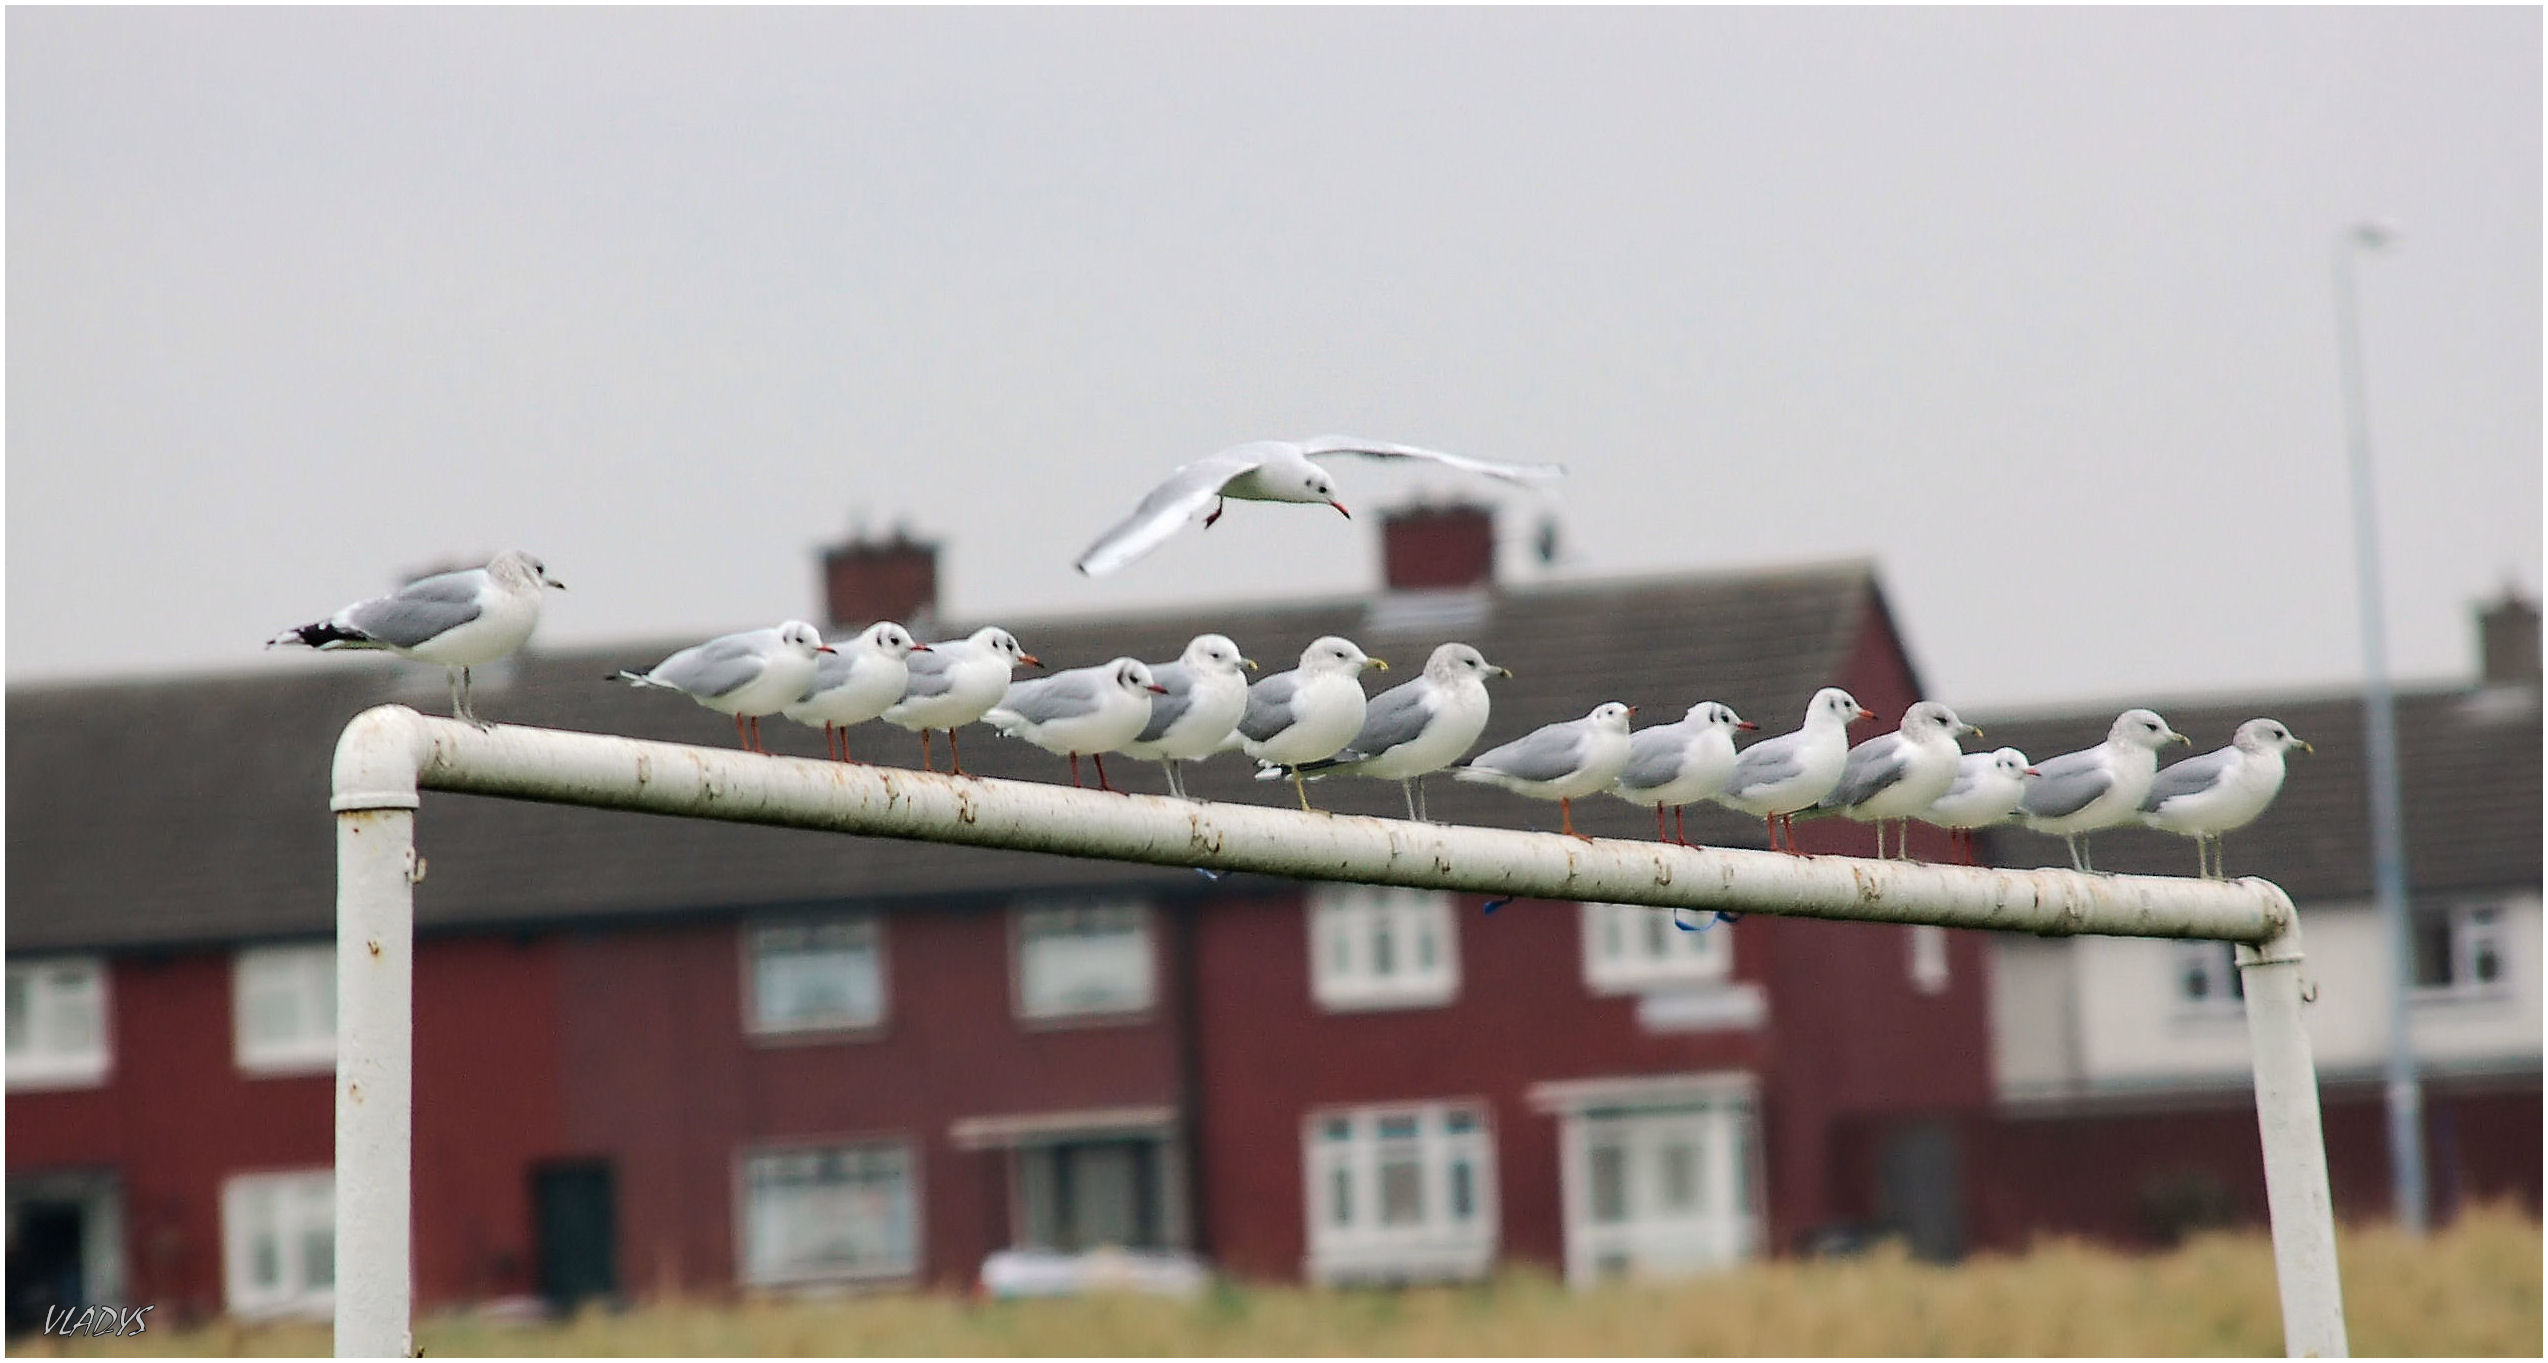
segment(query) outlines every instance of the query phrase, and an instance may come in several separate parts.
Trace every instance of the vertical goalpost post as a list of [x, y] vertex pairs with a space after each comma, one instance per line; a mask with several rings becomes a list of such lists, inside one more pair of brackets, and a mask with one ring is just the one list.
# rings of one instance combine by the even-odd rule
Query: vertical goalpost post
[[412, 832], [421, 789], [669, 815], [1167, 865], [1520, 897], [2012, 931], [2212, 939], [2238, 943], [2286, 1345], [2291, 1356], [2343, 1356], [2347, 1350], [2314, 1066], [2302, 1020], [2300, 932], [2289, 898], [2272, 884], [1990, 869], [1627, 842], [1108, 793], [508, 726], [489, 729], [382, 705], [353, 718], [338, 742], [332, 776], [339, 862], [335, 1352], [344, 1357], [411, 1354], [413, 884], [423, 873]]

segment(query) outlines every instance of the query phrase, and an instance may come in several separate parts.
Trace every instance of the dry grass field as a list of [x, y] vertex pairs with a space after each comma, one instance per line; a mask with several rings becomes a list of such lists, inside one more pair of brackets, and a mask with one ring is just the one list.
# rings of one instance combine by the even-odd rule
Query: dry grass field
[[[852, 1299], [661, 1304], [545, 1325], [506, 1325], [454, 1314], [418, 1323], [426, 1355], [1642, 1355], [2280, 1355], [2281, 1344], [2269, 1246], [2260, 1232], [2203, 1236], [2168, 1254], [2136, 1255], [2053, 1241], [2020, 1256], [1982, 1256], [1951, 1269], [1919, 1265], [1888, 1246], [1858, 1259], [1774, 1262], [1671, 1286], [1616, 1286], [1575, 1294], [1543, 1275], [1516, 1272], [1473, 1287], [1351, 1292], [1225, 1287], [1188, 1302], [1111, 1295], [1060, 1301], [980, 1302], [935, 1295], [880, 1295]], [[2475, 1210], [2423, 1245], [2378, 1225], [2346, 1231], [2341, 1247], [2351, 1344], [2357, 1355], [2539, 1355], [2542, 1351], [2542, 1229], [2522, 1212]], [[17, 1340], [13, 1353], [321, 1354], [330, 1342], [324, 1327], [222, 1323], [119, 1340]]]

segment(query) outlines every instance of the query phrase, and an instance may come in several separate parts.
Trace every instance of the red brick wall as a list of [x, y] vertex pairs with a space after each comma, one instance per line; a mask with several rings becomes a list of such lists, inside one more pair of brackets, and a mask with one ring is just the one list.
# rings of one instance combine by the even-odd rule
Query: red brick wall
[[629, 1290], [727, 1291], [737, 1283], [735, 1177], [744, 1147], [804, 1138], [875, 1135], [909, 1139], [921, 1176], [921, 1279], [944, 1287], [969, 1287], [985, 1255], [1009, 1241], [1004, 1156], [955, 1149], [948, 1128], [960, 1117], [1171, 1103], [1177, 1094], [1168, 918], [1153, 915], [1160, 960], [1160, 1006], [1142, 1020], [1063, 1026], [1021, 1024], [1010, 1001], [1010, 917], [1004, 908], [937, 908], [888, 916], [884, 926], [889, 1020], [868, 1039], [781, 1043], [744, 1034], [741, 929], [733, 921], [589, 934], [567, 945], [562, 972], [567, 1132], [576, 1154], [609, 1158], [616, 1170], [622, 1283]]
[[[187, 1315], [216, 1312], [223, 1300], [219, 1195], [224, 1178], [240, 1172], [331, 1167], [333, 1160], [333, 1083], [329, 1074], [250, 1078], [233, 1061], [231, 953], [195, 952], [163, 957], [118, 959], [109, 967], [115, 1066], [107, 1086], [92, 1090], [12, 1094], [6, 1108], [10, 1174], [56, 1168], [113, 1167], [123, 1180], [129, 1297]], [[533, 1266], [526, 1169], [553, 1148], [559, 1123], [550, 951], [541, 943], [478, 939], [421, 942], [417, 956], [415, 1216], [419, 1294], [427, 1303], [529, 1290]]]

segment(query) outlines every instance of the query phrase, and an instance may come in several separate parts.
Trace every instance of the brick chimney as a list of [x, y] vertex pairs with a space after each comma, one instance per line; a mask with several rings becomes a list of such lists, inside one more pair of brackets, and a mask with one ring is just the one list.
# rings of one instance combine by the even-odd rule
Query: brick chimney
[[2479, 610], [2481, 686], [2517, 686], [2537, 690], [2541, 685], [2541, 613], [2538, 604], [2521, 596], [2517, 590], [2508, 587], [2500, 601]]
[[905, 527], [897, 526], [890, 540], [868, 540], [863, 533], [848, 542], [825, 549], [822, 556], [825, 608], [830, 625], [837, 629], [857, 629], [879, 620], [895, 620], [908, 625], [935, 617], [937, 599], [937, 543], [912, 539]]
[[1473, 503], [1415, 504], [1383, 515], [1384, 585], [1391, 591], [1492, 587], [1495, 575], [1495, 540], [1492, 510]]

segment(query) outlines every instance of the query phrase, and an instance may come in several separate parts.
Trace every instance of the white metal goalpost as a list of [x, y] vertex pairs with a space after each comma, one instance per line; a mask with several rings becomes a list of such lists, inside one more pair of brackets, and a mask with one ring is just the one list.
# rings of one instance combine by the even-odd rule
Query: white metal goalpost
[[335, 750], [332, 803], [337, 825], [339, 1048], [336, 1088], [335, 1353], [354, 1358], [411, 1354], [412, 885], [419, 875], [412, 828], [423, 789], [660, 814], [1268, 875], [1536, 898], [2028, 932], [2214, 939], [2238, 943], [2286, 1345], [2291, 1356], [2343, 1357], [2347, 1350], [2314, 1063], [2302, 1024], [2301, 933], [2290, 899], [2271, 883], [1988, 869], [1607, 840], [1119, 794], [510, 726], [489, 729], [384, 705], [353, 718]]

